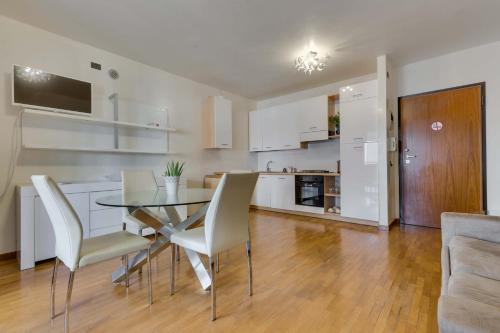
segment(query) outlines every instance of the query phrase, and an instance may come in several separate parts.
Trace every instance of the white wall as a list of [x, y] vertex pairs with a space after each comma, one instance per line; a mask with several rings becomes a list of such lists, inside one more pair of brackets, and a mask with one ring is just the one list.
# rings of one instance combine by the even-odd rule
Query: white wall
[[500, 141], [500, 42], [481, 46], [407, 65], [397, 69], [397, 96], [402, 96], [486, 81], [486, 118], [487, 172], [487, 199], [488, 209], [500, 214], [500, 156], [498, 149]]
[[[47, 174], [59, 181], [99, 179], [106, 175], [117, 174], [123, 168], [153, 168], [158, 175], [169, 158], [179, 159], [187, 162], [185, 174], [189, 181], [200, 185], [204, 174], [219, 170], [256, 168], [256, 158], [248, 153], [248, 111], [255, 108], [255, 103], [247, 99], [203, 85], [95, 48], [62, 37], [4, 17], [0, 17], [0, 187], [5, 183], [10, 156], [11, 140], [15, 119], [21, 108], [11, 106], [11, 78], [12, 64], [28, 65], [93, 83], [93, 106], [98, 116], [110, 112], [111, 104], [105, 99], [114, 91], [126, 98], [155, 105], [168, 107], [171, 126], [178, 128], [180, 133], [170, 134], [170, 149], [181, 154], [170, 156], [124, 155], [89, 153], [37, 151], [21, 151], [16, 164], [13, 185], [28, 183], [31, 174]], [[205, 97], [219, 93], [233, 101], [233, 150], [210, 151], [202, 149], [202, 137], [201, 108]], [[15, 251], [15, 210], [14, 185], [0, 202], [0, 254]], [[118, 81], [111, 80], [107, 75], [108, 68], [116, 68], [121, 75]], [[103, 64], [103, 71], [90, 70], [90, 60]]]
[[[340, 158], [340, 153], [339, 140], [310, 144], [308, 149], [286, 151], [266, 152], [258, 152], [258, 170], [265, 170], [266, 163], [270, 160], [276, 162], [271, 165], [273, 170], [280, 170], [284, 167], [294, 166], [299, 169], [323, 169], [333, 171], [337, 171], [337, 162]], [[284, 104], [316, 96], [337, 94], [340, 87], [356, 83], [372, 80], [376, 78], [376, 73], [372, 74], [332, 83], [311, 89], [305, 90], [256, 102], [258, 109]]]

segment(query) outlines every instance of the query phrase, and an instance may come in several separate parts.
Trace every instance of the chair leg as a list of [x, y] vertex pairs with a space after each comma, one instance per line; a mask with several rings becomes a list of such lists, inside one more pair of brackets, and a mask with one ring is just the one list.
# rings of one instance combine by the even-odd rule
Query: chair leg
[[253, 277], [252, 266], [251, 253], [251, 249], [250, 244], [251, 246], [250, 240], [247, 240], [246, 243], [246, 247], [248, 266], [249, 281], [248, 290], [249, 296], [252, 296], [253, 294]]
[[151, 250], [149, 247], [147, 250], [147, 258], [148, 278], [148, 300], [150, 306], [153, 302], [152, 287], [152, 279], [151, 260]]
[[216, 268], [216, 273], [219, 273], [220, 269], [220, 263], [219, 265], [220, 261], [219, 254], [218, 252], [216, 255], [215, 261], [216, 260], [215, 266]]
[[129, 264], [128, 255], [124, 255], [122, 258], [123, 264], [125, 271], [125, 285], [128, 290], [129, 286]]
[[67, 333], [69, 332], [69, 318], [70, 308], [71, 296], [73, 287], [73, 283], [75, 274], [74, 270], [70, 272], [66, 297], [65, 308], [64, 332]]
[[174, 294], [175, 284], [175, 269], [176, 257], [176, 253], [177, 245], [175, 244], [171, 244], [171, 263], [170, 282], [170, 295], [172, 295]]
[[216, 280], [215, 267], [215, 263], [212, 257], [209, 257], [210, 267], [211, 287], [211, 291], [212, 311], [212, 321], [216, 321]]
[[57, 277], [59, 262], [59, 258], [56, 257], [53, 268], [53, 271], [51, 283], [51, 295], [50, 306], [51, 310], [50, 315], [51, 319], [55, 318], [55, 293]]
[[[143, 267], [142, 265], [139, 267], [138, 274], [142, 274], [143, 272]], [[143, 232], [141, 228], [139, 231], [139, 236], [143, 237], [141, 236], [143, 236]]]

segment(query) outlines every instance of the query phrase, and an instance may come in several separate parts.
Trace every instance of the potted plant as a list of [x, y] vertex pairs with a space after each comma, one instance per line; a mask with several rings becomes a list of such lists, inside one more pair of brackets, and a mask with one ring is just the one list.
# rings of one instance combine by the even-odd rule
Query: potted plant
[[329, 116], [328, 120], [330, 132], [331, 132], [331, 135], [339, 135], [340, 133], [340, 118], [339, 114], [335, 114], [334, 116]]
[[185, 162], [173, 161], [169, 161], [166, 166], [166, 169], [163, 175], [165, 182], [165, 186], [167, 195], [176, 195], [178, 191], [179, 180], [182, 173]]

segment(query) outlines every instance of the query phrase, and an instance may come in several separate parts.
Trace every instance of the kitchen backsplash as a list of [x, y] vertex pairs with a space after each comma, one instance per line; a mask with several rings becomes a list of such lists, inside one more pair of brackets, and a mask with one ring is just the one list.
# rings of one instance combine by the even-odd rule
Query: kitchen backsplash
[[300, 170], [305, 169], [316, 169], [314, 170], [322, 169], [332, 171], [337, 171], [337, 162], [340, 158], [340, 140], [334, 140], [332, 141], [318, 142], [310, 144], [308, 149], [280, 151], [258, 152], [258, 170], [265, 170], [266, 164], [269, 160], [272, 160], [271, 169], [274, 171], [280, 171], [285, 167], [293, 166]]

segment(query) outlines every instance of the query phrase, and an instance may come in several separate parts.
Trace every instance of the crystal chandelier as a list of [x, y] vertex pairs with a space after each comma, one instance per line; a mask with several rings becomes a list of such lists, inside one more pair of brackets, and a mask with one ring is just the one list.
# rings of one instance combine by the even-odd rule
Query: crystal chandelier
[[295, 61], [295, 68], [299, 71], [306, 73], [310, 75], [314, 71], [323, 71], [326, 67], [326, 63], [329, 57], [330, 56], [326, 55], [321, 56], [317, 51], [310, 50], [304, 54], [297, 57]]

